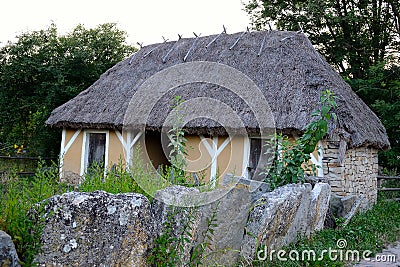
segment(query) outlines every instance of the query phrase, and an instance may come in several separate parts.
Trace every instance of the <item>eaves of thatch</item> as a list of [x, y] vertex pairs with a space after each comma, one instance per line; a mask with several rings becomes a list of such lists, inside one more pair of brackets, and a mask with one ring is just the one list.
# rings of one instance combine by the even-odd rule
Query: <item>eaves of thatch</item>
[[[46, 122], [47, 125], [58, 127], [83, 128], [123, 128], [124, 116], [131, 98], [142, 83], [154, 74], [164, 69], [184, 62], [185, 55], [187, 61], [207, 61], [221, 63], [237, 69], [252, 79], [261, 90], [268, 102], [274, 116], [276, 129], [301, 132], [312, 119], [311, 112], [317, 108], [321, 92], [328, 89], [334, 92], [337, 97], [337, 123], [331, 126], [331, 130], [337, 129], [347, 139], [349, 147], [370, 146], [387, 150], [390, 146], [385, 129], [379, 119], [330, 65], [322, 57], [314, 48], [303, 33], [275, 31], [269, 32], [256, 32], [229, 34], [222, 34], [215, 40], [216, 35], [196, 38], [183, 38], [177, 41], [145, 46], [132, 57], [120, 62], [103, 74], [98, 81], [71, 100], [54, 110]], [[200, 83], [178, 87], [167, 93], [155, 106], [147, 122], [147, 129], [159, 130], [171, 108], [170, 101], [174, 95], [181, 95], [185, 100], [198, 97], [214, 98], [227, 104], [238, 114], [249, 132], [255, 132], [257, 127], [254, 116], [242, 99], [227, 89], [216, 85]], [[195, 134], [220, 134], [224, 132], [219, 123], [206, 119], [198, 119], [186, 124], [186, 131]]]

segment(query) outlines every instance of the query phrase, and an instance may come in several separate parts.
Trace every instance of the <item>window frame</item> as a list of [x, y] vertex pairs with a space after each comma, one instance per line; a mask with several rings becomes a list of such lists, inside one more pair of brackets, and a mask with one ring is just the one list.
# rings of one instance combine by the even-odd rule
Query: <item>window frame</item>
[[104, 176], [106, 175], [107, 171], [108, 164], [109, 144], [109, 130], [84, 130], [82, 144], [81, 160], [81, 164], [80, 175], [82, 176], [84, 175], [86, 171], [88, 166], [89, 148], [89, 144], [90, 134], [94, 133], [105, 134], [106, 136], [105, 146], [104, 165]]

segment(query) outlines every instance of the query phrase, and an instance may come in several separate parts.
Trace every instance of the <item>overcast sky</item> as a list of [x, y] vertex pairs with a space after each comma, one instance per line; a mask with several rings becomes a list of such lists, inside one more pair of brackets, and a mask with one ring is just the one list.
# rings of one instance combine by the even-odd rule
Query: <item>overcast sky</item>
[[242, 2], [247, 0], [158, 0], [151, 1], [147, 0], [111, 0], [107, 1], [83, 0], [6, 0], [1, 2], [0, 29], [0, 45], [4, 45], [8, 40], [15, 41], [15, 36], [23, 32], [35, 30], [46, 29], [53, 21], [57, 26], [61, 34], [70, 31], [79, 23], [83, 24], [88, 28], [107, 22], [116, 22], [119, 29], [126, 31], [129, 36], [128, 43], [144, 42], [144, 45], [162, 41], [162, 36], [175, 41], [178, 33], [186, 37], [192, 37], [194, 32], [203, 36], [222, 32], [222, 25], [226, 25], [228, 33], [243, 31], [249, 24], [248, 16], [243, 10]]

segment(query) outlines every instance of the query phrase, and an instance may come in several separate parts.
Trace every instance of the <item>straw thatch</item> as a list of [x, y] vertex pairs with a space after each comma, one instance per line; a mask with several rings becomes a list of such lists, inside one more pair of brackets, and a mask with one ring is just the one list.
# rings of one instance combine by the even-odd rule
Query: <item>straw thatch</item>
[[[237, 69], [252, 79], [261, 90], [268, 101], [274, 116], [277, 129], [301, 132], [312, 119], [310, 114], [318, 105], [320, 93], [327, 89], [332, 90], [338, 98], [338, 107], [336, 111], [338, 118], [337, 124], [330, 126], [348, 137], [348, 147], [371, 146], [381, 149], [386, 149], [390, 147], [385, 129], [378, 118], [352, 90], [332, 67], [316, 51], [303, 33], [272, 31], [267, 34], [263, 32], [252, 32], [246, 34], [232, 47], [242, 33], [230, 34], [223, 34], [210, 45], [206, 47], [216, 36], [199, 37], [193, 46], [194, 38], [184, 38], [176, 42], [149, 45], [139, 50], [133, 57], [120, 62], [103, 74], [98, 81], [74, 98], [53, 111], [46, 123], [52, 126], [74, 128], [122, 128], [129, 101], [139, 86], [152, 75], [164, 69], [182, 63], [189, 50], [191, 50], [185, 61], [208, 61], [222, 63]], [[198, 83], [178, 87], [166, 94], [155, 106], [146, 124], [149, 130], [159, 130], [171, 108], [170, 101], [174, 95], [181, 95], [184, 100], [202, 96], [215, 98], [229, 105], [241, 118], [248, 131], [256, 132], [257, 124], [253, 113], [242, 99], [227, 89], [216, 85]], [[217, 122], [207, 119], [196, 119], [186, 125], [186, 132], [197, 134], [203, 133], [222, 134], [223, 130]], [[143, 107], [137, 106], [138, 111]]]

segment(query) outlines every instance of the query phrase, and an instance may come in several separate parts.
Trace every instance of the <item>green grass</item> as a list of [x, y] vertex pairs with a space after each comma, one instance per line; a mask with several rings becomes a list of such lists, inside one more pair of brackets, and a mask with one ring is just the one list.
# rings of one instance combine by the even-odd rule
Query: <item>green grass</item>
[[39, 243], [39, 239], [44, 222], [39, 215], [43, 212], [44, 200], [54, 195], [66, 192], [67, 186], [57, 181], [58, 169], [56, 166], [46, 167], [39, 163], [35, 177], [20, 178], [14, 173], [9, 173], [7, 179], [0, 184], [0, 229], [8, 233], [12, 238], [19, 256], [25, 266], [30, 266], [34, 257], [40, 251]]
[[[372, 209], [364, 213], [357, 214], [344, 229], [329, 229], [323, 230], [311, 236], [311, 238], [304, 238], [293, 244], [282, 249], [288, 253], [292, 250], [296, 250], [300, 252], [306, 250], [314, 250], [317, 256], [321, 255], [323, 250], [333, 249], [338, 250], [337, 243], [338, 239], [345, 239], [348, 245], [342, 250], [358, 250], [361, 256], [363, 251], [369, 250], [374, 254], [379, 253], [387, 245], [400, 239], [400, 202], [388, 201], [381, 200]], [[345, 261], [345, 256], [342, 257], [343, 260], [330, 261], [328, 254], [322, 260], [310, 261], [290, 261], [283, 262], [276, 259], [272, 261], [267, 260], [263, 261], [254, 261], [252, 266], [280, 266], [284, 267], [289, 266], [345, 266], [348, 262]]]
[[75, 189], [75, 191], [86, 192], [92, 192], [98, 190], [102, 190], [113, 194], [133, 192], [140, 193], [146, 195], [146, 194], [138, 185], [134, 179], [131, 171], [127, 170], [121, 162], [109, 171], [108, 171], [106, 176], [104, 176], [104, 169], [95, 164], [84, 176], [84, 181], [78, 186]]
[[160, 186], [153, 174], [143, 165], [136, 163], [135, 167], [132, 171], [126, 170], [125, 166], [121, 163], [111, 170], [110, 169], [104, 177], [104, 170], [96, 166], [89, 170], [85, 176], [82, 184], [73, 187], [59, 181], [58, 165], [45, 166], [42, 162], [39, 162], [37, 167], [35, 176], [29, 177], [19, 177], [16, 170], [8, 170], [0, 183], [0, 228], [11, 236], [23, 266], [31, 266], [35, 256], [40, 252], [40, 238], [44, 223], [42, 215], [44, 211], [45, 200], [50, 197], [57, 194], [62, 194], [71, 190], [83, 192], [92, 192], [98, 190], [103, 190], [110, 193], [123, 193], [130, 192], [141, 193], [151, 198], [150, 195], [143, 191], [137, 183], [135, 179], [139, 177], [148, 179], [153, 175], [152, 183], [149, 182], [148, 190], [152, 192], [156, 190], [156, 185]]

